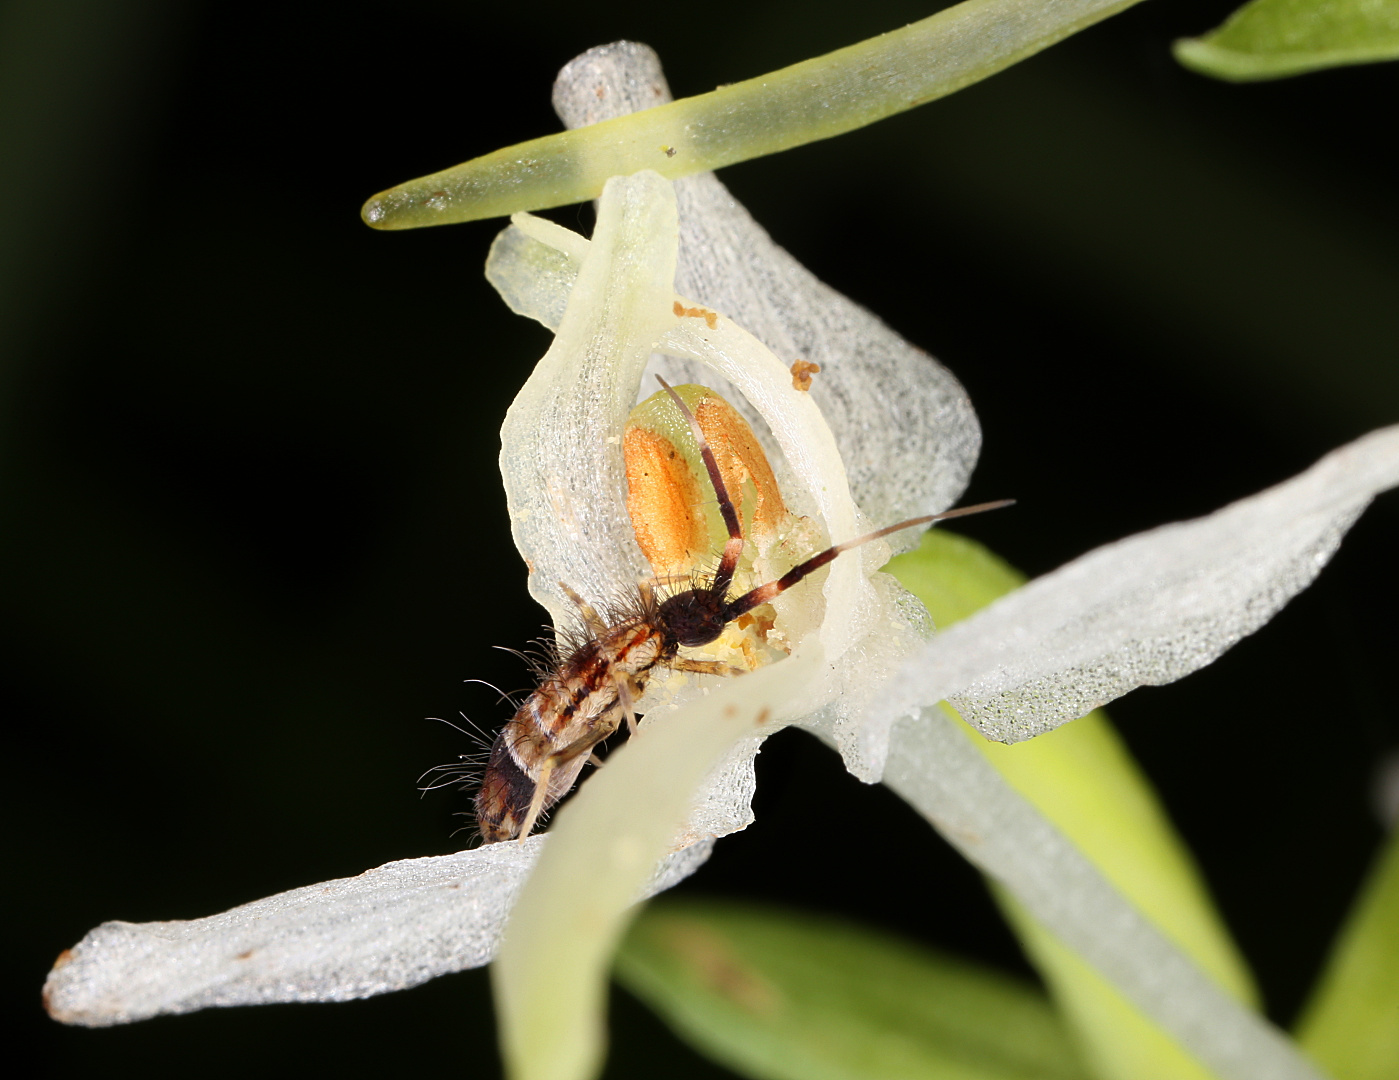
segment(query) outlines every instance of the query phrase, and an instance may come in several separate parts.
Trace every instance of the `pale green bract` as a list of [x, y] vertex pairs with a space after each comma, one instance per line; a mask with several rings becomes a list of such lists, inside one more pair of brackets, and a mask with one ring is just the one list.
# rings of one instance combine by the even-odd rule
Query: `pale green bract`
[[[578, 130], [533, 140], [397, 186], [366, 201], [362, 218], [376, 228], [399, 229], [466, 221], [596, 199], [608, 177], [651, 169], [672, 180], [841, 134], [949, 94], [994, 73], [1138, 2], [1129, 0], [968, 0], [918, 22], [812, 60], [658, 108], [613, 118], [593, 130]], [[658, 91], [642, 108], [669, 100]]]
[[1236, 82], [1278, 78], [1340, 66], [1399, 59], [1399, 0], [1251, 0], [1214, 31], [1200, 37], [1178, 41], [1174, 48], [1176, 59], [1197, 72]]

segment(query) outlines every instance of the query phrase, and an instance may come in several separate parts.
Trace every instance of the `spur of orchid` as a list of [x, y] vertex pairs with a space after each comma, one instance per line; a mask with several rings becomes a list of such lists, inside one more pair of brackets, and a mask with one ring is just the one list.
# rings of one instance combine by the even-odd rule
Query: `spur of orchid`
[[[1399, 484], [1399, 426], [1336, 449], [1300, 476], [1197, 520], [1168, 525], [1093, 551], [937, 633], [922, 604], [880, 566], [919, 537], [904, 534], [851, 551], [775, 606], [790, 655], [737, 679], [707, 678], [642, 701], [643, 729], [582, 785], [546, 834], [442, 856], [389, 863], [354, 878], [318, 883], [192, 922], [104, 923], [61, 957], [44, 989], [49, 1012], [69, 1024], [109, 1025], [218, 1005], [347, 1000], [395, 990], [493, 960], [506, 1061], [516, 1077], [588, 1077], [601, 1066], [604, 993], [610, 958], [638, 903], [700, 869], [717, 839], [750, 823], [755, 757], [763, 740], [784, 725], [802, 725], [836, 748], [855, 777], [890, 786], [994, 882], [1031, 940], [1081, 966], [1186, 1056], [1221, 1078], [1300, 1078], [1320, 1075], [1287, 1038], [1245, 1004], [1222, 959], [1171, 930], [1171, 902], [1146, 900], [1064, 831], [1054, 810], [986, 743], [1031, 740], [1140, 686], [1165, 684], [1211, 663], [1313, 581], [1373, 496]], [[903, 519], [949, 509], [966, 486], [980, 448], [980, 429], [968, 398], [949, 371], [813, 276], [775, 245], [708, 171], [673, 180], [647, 168], [605, 180], [591, 239], [522, 212], [495, 240], [486, 274], [510, 307], [555, 331], [553, 343], [517, 396], [503, 425], [501, 463], [515, 540], [529, 571], [530, 590], [561, 627], [576, 617], [561, 582], [600, 607], [649, 574], [627, 514], [620, 441], [629, 411], [664, 377], [713, 387], [750, 421], [790, 506], [832, 544]], [[584, 54], [561, 73], [554, 100], [572, 129], [666, 101], [664, 79], [650, 50], [623, 42]], [[794, 387], [790, 365], [799, 358], [821, 365], [809, 391]], [[550, 1024], [530, 1023], [547, 1005]]]

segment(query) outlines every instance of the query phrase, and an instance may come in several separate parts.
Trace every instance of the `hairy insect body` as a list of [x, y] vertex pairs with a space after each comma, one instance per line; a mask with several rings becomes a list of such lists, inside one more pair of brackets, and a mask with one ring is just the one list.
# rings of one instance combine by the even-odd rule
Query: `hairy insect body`
[[646, 617], [633, 617], [582, 643], [570, 651], [522, 705], [495, 740], [475, 803], [479, 828], [486, 843], [516, 838], [527, 823], [541, 779], [547, 785], [539, 809], [547, 809], [570, 790], [594, 747], [616, 731], [625, 717], [621, 686], [625, 685], [633, 700], [640, 697], [653, 669], [673, 658], [679, 645]]

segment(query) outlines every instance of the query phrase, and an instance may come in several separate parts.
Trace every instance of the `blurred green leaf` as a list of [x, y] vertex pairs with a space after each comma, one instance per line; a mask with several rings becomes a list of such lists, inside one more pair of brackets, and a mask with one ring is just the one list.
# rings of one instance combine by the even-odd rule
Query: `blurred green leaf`
[[1284, 77], [1332, 67], [1399, 58], [1399, 0], [1253, 0], [1234, 13], [1221, 27], [1203, 37], [1176, 41], [1173, 52], [1180, 63], [1200, 73], [1231, 81], [1246, 81]]
[[[1248, 970], [1214, 908], [1188, 849], [1176, 834], [1151, 787], [1101, 709], [1045, 735], [1013, 746], [992, 743], [967, 726], [965, 732], [1011, 785], [1079, 847], [1107, 879], [1221, 985], [1245, 1002], [1257, 1002]], [[1078, 1034], [1096, 1075], [1124, 1080], [1200, 1080], [1210, 1074], [1129, 1004], [1104, 978], [1025, 914], [1010, 898], [993, 889], [1020, 941]], [[896, 557], [886, 568], [927, 605], [936, 625], [942, 628], [967, 616], [1025, 581], [1024, 576], [977, 543], [940, 528], [926, 533], [918, 550]]]
[[1021, 1080], [1086, 1077], [1069, 1036], [1042, 993], [1006, 975], [838, 921], [795, 912], [720, 902], [666, 902], [651, 906], [636, 923], [618, 955], [617, 978], [702, 1051], [742, 1075], [763, 1080]]
[[1340, 934], [1324, 972], [1297, 1026], [1297, 1038], [1303, 1048], [1338, 1080], [1390, 1080], [1399, 1075], [1399, 831], [1392, 833]]

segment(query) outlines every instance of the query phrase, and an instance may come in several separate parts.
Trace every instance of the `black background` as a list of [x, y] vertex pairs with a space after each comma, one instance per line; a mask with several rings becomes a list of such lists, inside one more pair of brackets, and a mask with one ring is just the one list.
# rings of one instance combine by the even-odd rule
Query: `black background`
[[[497, 221], [395, 234], [375, 234], [357, 220], [362, 199], [391, 184], [557, 128], [547, 100], [556, 68], [586, 47], [627, 36], [658, 48], [678, 97], [757, 74], [904, 24], [934, 9], [910, 2], [555, 5], [33, 2], [0, 8], [0, 479], [8, 925], [5, 1011], [44, 1075], [237, 1075], [311, 1068], [354, 1075], [388, 1067], [493, 1077], [499, 1069], [483, 971], [353, 1005], [220, 1010], [104, 1031], [68, 1030], [42, 1017], [37, 992], [53, 957], [99, 921], [186, 918], [398, 858], [451, 851], [465, 796], [415, 793], [419, 772], [472, 747], [431, 715], [497, 725], [506, 711], [473, 677], [516, 688], [527, 674], [492, 644], [517, 645], [536, 634], [543, 613], [527, 598], [495, 467], [499, 421], [548, 335], [505, 311], [480, 274]], [[782, 244], [820, 275], [947, 362], [972, 393], [986, 436], [970, 500], [1016, 495], [1018, 508], [964, 525], [1031, 574], [1127, 533], [1206, 511], [1297, 472], [1330, 447], [1399, 417], [1399, 220], [1393, 126], [1399, 68], [1389, 64], [1248, 87], [1214, 83], [1176, 67], [1168, 43], [1219, 23], [1232, 0], [1147, 3], [979, 86], [858, 133], [728, 169], [722, 177]], [[1393, 694], [1399, 505], [1392, 496], [1367, 514], [1316, 586], [1218, 664], [1170, 688], [1135, 692], [1112, 712], [1193, 848], [1281, 1023], [1294, 1016], [1381, 835], [1367, 795], [1376, 764], [1399, 743]], [[849, 779], [829, 752], [795, 730], [774, 738], [760, 759], [759, 822], [682, 888], [846, 914], [1019, 971], [1026, 968], [972, 873], [893, 796]], [[639, 1005], [617, 995], [609, 1075], [724, 1075], [675, 1042]], [[586, 230], [587, 207], [553, 215]]]

